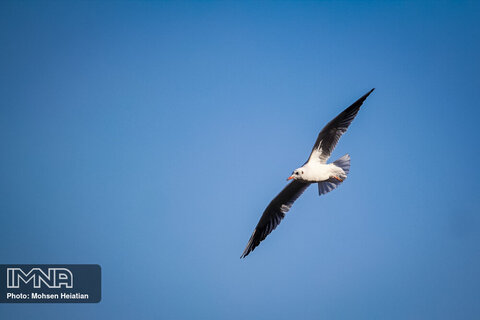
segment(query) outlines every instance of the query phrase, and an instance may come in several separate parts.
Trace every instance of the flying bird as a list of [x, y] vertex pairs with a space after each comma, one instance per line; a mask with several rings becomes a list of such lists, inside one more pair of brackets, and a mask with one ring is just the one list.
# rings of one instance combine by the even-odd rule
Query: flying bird
[[293, 204], [308, 187], [313, 183], [317, 183], [319, 195], [325, 194], [333, 190], [341, 184], [346, 178], [349, 172], [350, 166], [350, 156], [347, 154], [332, 163], [327, 162], [339, 139], [347, 130], [349, 126], [356, 116], [361, 106], [365, 100], [372, 92], [374, 88], [360, 98], [331, 121], [322, 129], [317, 138], [307, 161], [302, 167], [295, 169], [287, 180], [292, 180], [269, 204], [263, 213], [249, 240], [241, 258], [244, 258], [258, 246], [280, 223]]

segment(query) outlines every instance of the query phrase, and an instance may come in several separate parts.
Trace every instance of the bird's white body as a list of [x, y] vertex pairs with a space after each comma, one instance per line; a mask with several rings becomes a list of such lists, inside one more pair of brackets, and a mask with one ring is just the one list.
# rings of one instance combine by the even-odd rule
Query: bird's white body
[[339, 167], [332, 163], [326, 164], [319, 161], [310, 161], [303, 166], [297, 170], [303, 171], [298, 179], [298, 180], [302, 180], [310, 182], [320, 182], [328, 180], [332, 177], [337, 177], [341, 179], [345, 179], [346, 175], [343, 169]]
[[[317, 150], [314, 150], [311, 155], [308, 161], [301, 167], [295, 170], [292, 174], [291, 178], [308, 182], [321, 182], [326, 181], [332, 178], [342, 181], [346, 178], [347, 174], [342, 167], [337, 166], [335, 162], [326, 164], [328, 158], [324, 157], [321, 147]], [[350, 159], [347, 154], [348, 161]]]

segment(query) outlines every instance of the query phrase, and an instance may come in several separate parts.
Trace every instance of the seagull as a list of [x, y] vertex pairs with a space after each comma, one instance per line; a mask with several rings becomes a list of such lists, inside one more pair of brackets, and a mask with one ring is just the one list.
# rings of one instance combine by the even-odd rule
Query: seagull
[[307, 161], [302, 167], [295, 169], [287, 180], [293, 180], [268, 204], [252, 234], [243, 253], [240, 258], [244, 258], [258, 246], [280, 223], [293, 204], [308, 187], [313, 183], [318, 183], [318, 188], [319, 196], [327, 193], [333, 190], [341, 184], [346, 178], [349, 172], [350, 166], [350, 156], [347, 154], [332, 163], [327, 162], [339, 139], [345, 133], [357, 114], [361, 106], [367, 97], [373, 92], [373, 88], [342, 112], [325, 126], [321, 131], [318, 136]]

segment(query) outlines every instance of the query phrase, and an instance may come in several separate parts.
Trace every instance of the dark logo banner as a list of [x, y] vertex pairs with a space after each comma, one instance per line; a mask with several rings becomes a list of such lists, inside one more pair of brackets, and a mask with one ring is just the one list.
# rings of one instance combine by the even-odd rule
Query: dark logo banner
[[20, 265], [0, 265], [0, 303], [98, 303], [101, 299], [101, 269], [99, 265], [93, 264], [84, 264], [62, 265], [53, 264], [29, 265], [19, 264]]

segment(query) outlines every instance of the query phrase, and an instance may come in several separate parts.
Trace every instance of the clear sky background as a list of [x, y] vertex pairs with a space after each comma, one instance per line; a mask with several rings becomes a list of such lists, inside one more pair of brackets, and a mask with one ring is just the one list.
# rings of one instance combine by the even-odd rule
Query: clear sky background
[[[210, 2], [104, 1], [73, 2], [5, 1], [0, 2], [0, 263], [99, 263], [103, 270], [103, 298], [100, 304], [0, 304], [0, 319], [480, 319], [480, 227], [479, 172], [480, 60], [480, 4], [474, 1], [317, 2], [281, 1]], [[286, 177], [305, 161], [321, 127], [372, 87], [376, 88], [333, 153], [333, 160], [349, 152], [353, 165], [348, 179], [336, 190], [320, 198], [313, 186], [300, 198], [277, 229], [245, 260], [238, 259], [267, 203], [284, 187]]]

